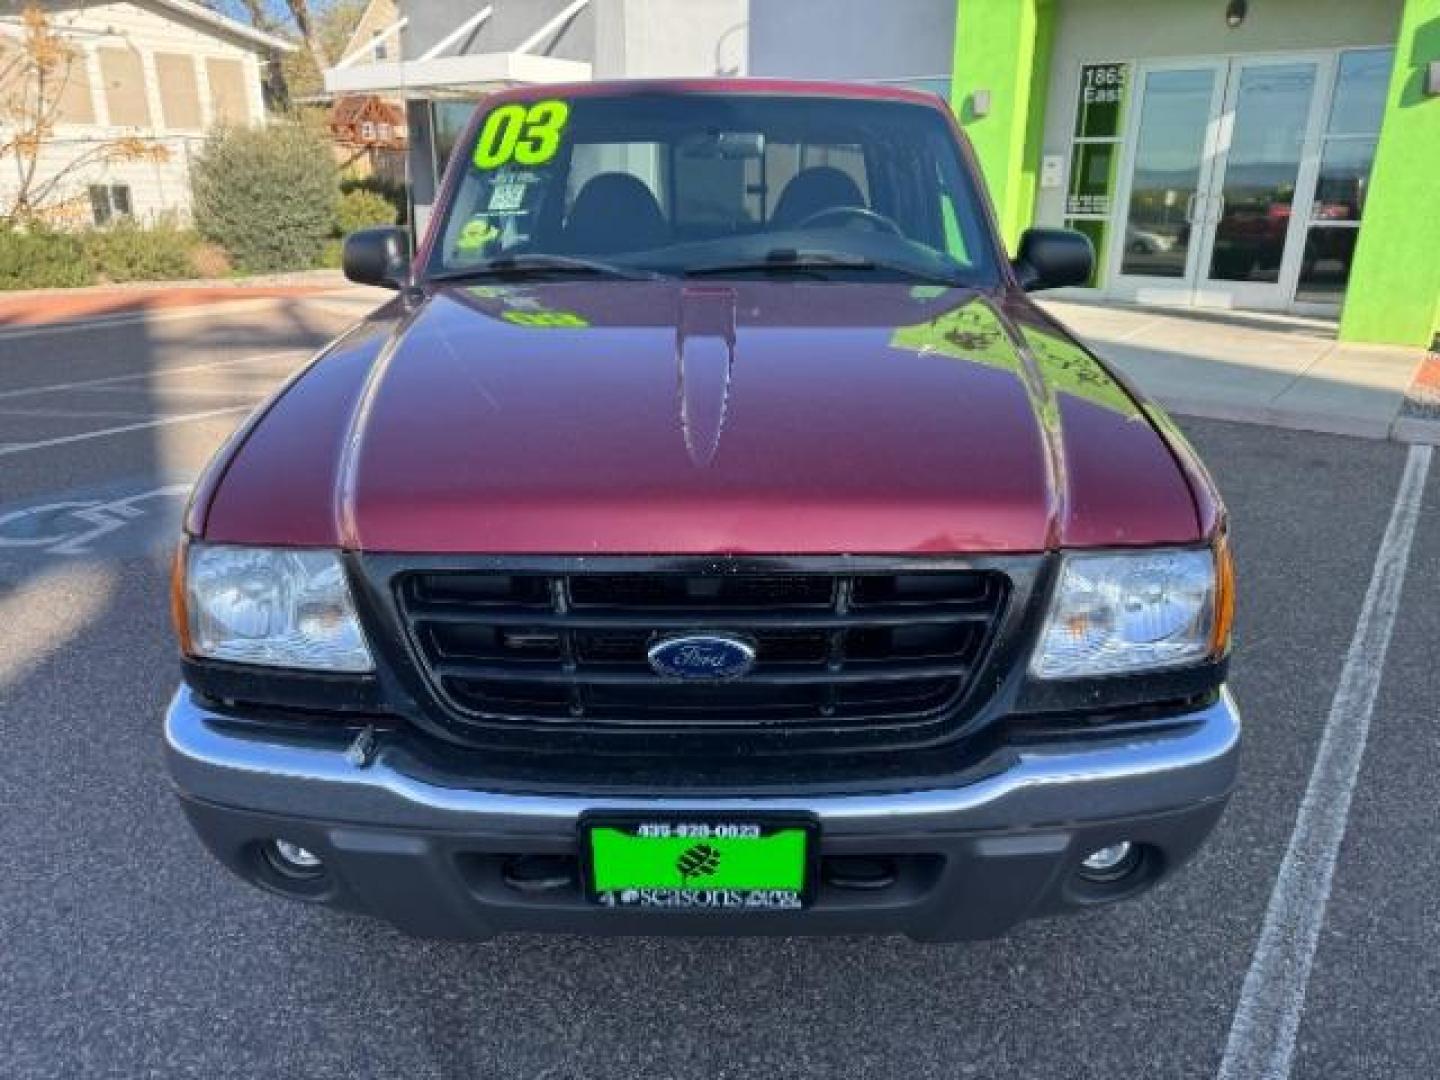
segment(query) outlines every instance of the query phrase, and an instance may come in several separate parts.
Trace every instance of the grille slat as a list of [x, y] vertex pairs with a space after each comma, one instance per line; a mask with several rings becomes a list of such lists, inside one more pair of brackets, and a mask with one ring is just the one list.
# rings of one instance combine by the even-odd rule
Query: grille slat
[[922, 611], [897, 607], [853, 609], [843, 616], [828, 610], [811, 614], [782, 611], [737, 611], [638, 614], [631, 610], [599, 609], [572, 609], [564, 613], [500, 607], [491, 608], [416, 602], [406, 605], [411, 618], [429, 622], [467, 624], [482, 623], [498, 626], [554, 626], [575, 629], [655, 629], [733, 628], [736, 624], [793, 629], [824, 629], [853, 627], [964, 623], [988, 624], [994, 616], [994, 602], [976, 602], [933, 607]]
[[[873, 729], [953, 718], [972, 681], [1004, 609], [1009, 579], [991, 570], [845, 574], [814, 572], [727, 572], [722, 568], [698, 572], [556, 573], [446, 570], [402, 572], [395, 579], [400, 608], [413, 645], [444, 707], [460, 721], [521, 730], [570, 726], [592, 731], [663, 727], [677, 731], [806, 731], [821, 726]], [[726, 682], [665, 679], [650, 668], [645, 654], [657, 639], [680, 632], [708, 632], [741, 636], [756, 648], [756, 665], [747, 675]]]
[[858, 670], [815, 668], [759, 664], [741, 680], [711, 682], [663, 680], [651, 673], [637, 671], [634, 667], [611, 665], [577, 665], [574, 671], [559, 669], [547, 670], [529, 665], [522, 667], [476, 664], [453, 661], [439, 661], [432, 666], [442, 678], [568, 684], [578, 681], [593, 684], [695, 686], [718, 689], [733, 685], [775, 685], [878, 682], [965, 677], [970, 669], [959, 665], [900, 665], [885, 667], [875, 666]]

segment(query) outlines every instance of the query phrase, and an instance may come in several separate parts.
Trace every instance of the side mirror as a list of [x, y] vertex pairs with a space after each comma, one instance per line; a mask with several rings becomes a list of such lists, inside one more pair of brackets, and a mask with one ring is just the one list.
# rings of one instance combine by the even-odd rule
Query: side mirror
[[1028, 229], [1021, 237], [1018, 252], [1012, 264], [1021, 285], [1027, 292], [1088, 283], [1094, 269], [1095, 255], [1091, 240], [1084, 234], [1071, 229]]
[[394, 227], [382, 227], [356, 231], [345, 238], [342, 256], [342, 268], [347, 279], [356, 283], [394, 289], [402, 288], [408, 275], [410, 256], [409, 236], [405, 231]]

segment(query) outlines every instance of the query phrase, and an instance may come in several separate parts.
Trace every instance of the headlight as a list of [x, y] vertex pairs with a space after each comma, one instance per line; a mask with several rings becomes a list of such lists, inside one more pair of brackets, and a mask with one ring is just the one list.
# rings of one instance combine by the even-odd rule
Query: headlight
[[1030, 668], [1033, 676], [1050, 679], [1088, 677], [1166, 668], [1195, 662], [1223, 652], [1228, 638], [1232, 592], [1228, 550], [1222, 541], [1215, 549], [1153, 550], [1125, 553], [1065, 555], [1049, 614]]
[[208, 545], [191, 543], [184, 567], [183, 610], [176, 612], [187, 652], [196, 656], [239, 663], [340, 672], [373, 671], [373, 661], [361, 631], [340, 559], [334, 551]]

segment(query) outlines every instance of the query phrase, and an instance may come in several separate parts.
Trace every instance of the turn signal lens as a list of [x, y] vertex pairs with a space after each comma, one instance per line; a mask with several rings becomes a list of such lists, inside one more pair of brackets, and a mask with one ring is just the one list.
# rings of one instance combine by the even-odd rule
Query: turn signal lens
[[172, 621], [182, 653], [189, 655], [192, 651], [188, 614], [186, 609], [185, 582], [188, 550], [188, 538], [182, 538], [176, 549], [171, 563], [170, 586], [170, 608]]
[[1227, 535], [1222, 533], [1215, 546], [1216, 580], [1215, 612], [1210, 644], [1212, 657], [1222, 657], [1229, 649], [1235, 606], [1235, 575], [1233, 557]]

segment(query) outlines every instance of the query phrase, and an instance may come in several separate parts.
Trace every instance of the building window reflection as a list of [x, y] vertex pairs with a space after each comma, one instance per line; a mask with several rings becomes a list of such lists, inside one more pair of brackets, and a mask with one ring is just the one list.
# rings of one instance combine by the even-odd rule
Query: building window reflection
[[1306, 303], [1339, 304], [1348, 282], [1374, 160], [1394, 56], [1394, 49], [1349, 50], [1341, 54], [1321, 151], [1318, 179], [1310, 213], [1295, 300]]

